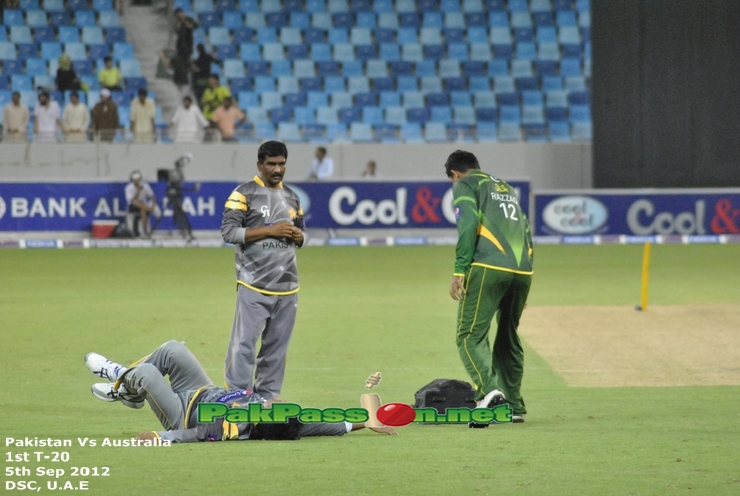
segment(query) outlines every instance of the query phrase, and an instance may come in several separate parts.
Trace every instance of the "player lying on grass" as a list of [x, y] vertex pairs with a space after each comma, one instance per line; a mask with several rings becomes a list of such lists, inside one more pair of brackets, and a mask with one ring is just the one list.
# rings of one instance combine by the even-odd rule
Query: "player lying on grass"
[[[128, 407], [138, 409], [148, 402], [165, 430], [144, 432], [136, 438], [141, 441], [158, 439], [163, 441], [182, 442], [265, 439], [270, 440], [292, 440], [310, 436], [339, 436], [365, 427], [365, 423], [302, 423], [294, 418], [285, 423], [226, 423], [222, 418], [212, 423], [199, 423], [197, 419], [198, 403], [224, 403], [232, 407], [245, 408], [252, 403], [259, 403], [266, 409], [273, 403], [259, 395], [243, 389], [216, 387], [199, 362], [182, 342], [169, 341], [135, 364], [127, 368], [96, 353], [87, 353], [84, 363], [93, 374], [111, 382], [93, 384], [91, 391], [96, 398], [108, 402], [121, 402]], [[389, 427], [368, 427], [374, 432], [395, 435], [396, 431]], [[169, 383], [164, 377], [169, 375]]]

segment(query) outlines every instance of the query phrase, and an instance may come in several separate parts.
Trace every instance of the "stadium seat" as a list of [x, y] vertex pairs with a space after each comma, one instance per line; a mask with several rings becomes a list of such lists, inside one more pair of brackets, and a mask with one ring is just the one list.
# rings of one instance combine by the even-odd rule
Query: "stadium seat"
[[446, 142], [448, 139], [447, 131], [447, 127], [444, 123], [436, 122], [430, 122], [425, 125], [424, 130], [424, 135], [425, 141], [430, 142]]
[[485, 76], [478, 76], [469, 78], [469, 92], [483, 92], [491, 90], [489, 77]]
[[403, 107], [407, 108], [420, 107], [424, 107], [425, 105], [424, 97], [422, 93], [417, 91], [409, 91], [402, 94]]
[[[460, 63], [456, 60], [439, 60], [439, 67], [438, 71], [439, 77], [446, 78], [453, 77], [457, 77], [461, 76], [460, 67]], [[471, 76], [480, 74], [472, 74], [467, 70], [469, 66], [465, 65], [466, 69], [465, 74]], [[480, 62], [482, 68], [482, 62]]]
[[571, 142], [570, 131], [570, 125], [566, 122], [550, 122], [548, 126], [549, 130], [549, 137], [550, 141], [555, 142]]
[[353, 102], [351, 93], [346, 92], [338, 92], [330, 94], [331, 107], [337, 109], [352, 107]]
[[344, 108], [340, 108], [338, 112], [338, 118], [339, 122], [346, 124], [350, 124], [354, 122], [360, 122], [362, 117], [361, 114], [361, 109], [357, 107], [346, 107]]
[[120, 21], [118, 13], [114, 11], [110, 10], [111, 11], [100, 11], [98, 19], [98, 25], [102, 27], [116, 27], [120, 26]]
[[581, 122], [573, 123], [571, 129], [571, 137], [573, 141], [588, 141], [592, 139], [592, 125], [590, 121]]
[[330, 142], [339, 142], [348, 141], [347, 128], [346, 124], [337, 123], [333, 124], [326, 124], [326, 139]]
[[23, 61], [14, 59], [7, 59], [3, 61], [3, 75], [23, 75], [24, 73]]
[[362, 92], [354, 94], [354, 105], [358, 107], [374, 106], [377, 105], [377, 97], [375, 93], [371, 92]]
[[142, 77], [141, 69], [139, 61], [135, 59], [128, 59], [124, 60], [120, 60], [119, 67], [122, 77], [126, 78], [129, 77]]
[[105, 30], [106, 36], [106, 43], [126, 42], [125, 30], [119, 27], [109, 27]]
[[441, 123], [446, 125], [452, 123], [452, 114], [451, 110], [449, 106], [440, 106], [438, 107], [432, 107], [430, 110], [430, 121], [433, 122]]
[[233, 12], [236, 8], [234, 0], [215, 0], [215, 8], [217, 12], [228, 13]]
[[401, 138], [404, 142], [409, 143], [423, 143], [424, 141], [422, 136], [420, 124], [416, 123], [409, 123], [400, 125], [400, 132]]
[[385, 122], [388, 124], [401, 125], [406, 123], [406, 109], [399, 107], [386, 107], [385, 110]]
[[25, 22], [23, 16], [23, 12], [19, 10], [6, 9], [3, 13], [3, 23], [7, 26], [24, 26]]
[[[73, 67], [75, 71], [78, 76], [94, 76], [96, 75], [94, 70], [93, 65], [91, 60], [80, 60], [73, 62]], [[130, 89], [127, 85], [127, 89], [131, 90]]]
[[471, 94], [466, 91], [453, 91], [449, 93], [450, 95], [450, 100], [451, 106], [456, 107], [466, 107], [472, 105], [471, 98]]
[[373, 126], [375, 136], [377, 140], [383, 143], [399, 143], [398, 130], [397, 126], [389, 124], [379, 124]]
[[38, 58], [38, 46], [34, 43], [20, 43], [16, 45], [17, 49], [17, 57], [20, 59], [31, 59]]
[[10, 41], [17, 43], [32, 43], [33, 41], [30, 28], [26, 26], [10, 26]]
[[453, 122], [460, 124], [466, 124], [470, 125], [475, 124], [476, 120], [475, 110], [471, 107], [453, 107]]
[[96, 22], [95, 13], [91, 11], [79, 11], [75, 13], [75, 25], [80, 28], [85, 27], [92, 27], [96, 26]]
[[367, 106], [362, 108], [362, 121], [367, 124], [376, 125], [383, 124], [383, 109], [371, 106]]
[[[39, 27], [34, 29], [34, 42], [38, 43], [47, 42], [52, 42], [56, 40], [55, 36], [54, 29], [50, 27]], [[1, 36], [4, 32], [4, 26], [0, 31]]]

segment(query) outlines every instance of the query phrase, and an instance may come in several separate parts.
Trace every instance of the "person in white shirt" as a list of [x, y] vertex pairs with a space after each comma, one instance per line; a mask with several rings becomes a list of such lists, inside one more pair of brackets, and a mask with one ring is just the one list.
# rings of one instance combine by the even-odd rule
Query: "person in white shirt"
[[12, 102], [7, 104], [4, 109], [3, 116], [3, 125], [4, 141], [9, 142], [24, 143], [27, 139], [27, 131], [30, 115], [28, 107], [21, 103], [21, 96], [18, 91], [14, 91], [12, 95]]
[[56, 143], [57, 139], [56, 132], [58, 127], [62, 128], [60, 119], [61, 115], [60, 108], [56, 101], [51, 100], [48, 92], [44, 91], [38, 95], [38, 104], [34, 111], [35, 120], [34, 127], [35, 141], [38, 143]]
[[[140, 171], [134, 171], [130, 177], [131, 182], [125, 187], [125, 195], [128, 206], [128, 213], [126, 217], [126, 222], [130, 232], [137, 238], [140, 234], [145, 238], [149, 238], [151, 234], [149, 223], [150, 215], [158, 217], [162, 214], [157, 204], [156, 196], [151, 187], [148, 183], [142, 180], [142, 175]], [[141, 228], [140, 232], [137, 225], [137, 220], [140, 220]]]
[[171, 120], [171, 127], [174, 131], [174, 142], [179, 143], [198, 143], [202, 141], [203, 129], [207, 127], [209, 123], [203, 115], [198, 106], [192, 104], [192, 98], [186, 95], [183, 99], [183, 104], [176, 111]]
[[155, 101], [147, 97], [148, 93], [146, 89], [140, 88], [138, 91], [138, 98], [131, 103], [130, 112], [130, 129], [133, 134], [135, 143], [154, 143], [155, 118]]
[[320, 180], [326, 179], [332, 176], [333, 172], [334, 164], [332, 159], [326, 156], [326, 148], [322, 147], [318, 147], [316, 151], [315, 158], [312, 162], [309, 177], [309, 179]]
[[86, 134], [87, 129], [90, 123], [90, 117], [87, 106], [79, 101], [79, 94], [73, 91], [70, 95], [70, 103], [65, 106], [62, 118], [62, 126], [65, 136], [67, 142], [79, 143], [83, 143], [87, 141]]

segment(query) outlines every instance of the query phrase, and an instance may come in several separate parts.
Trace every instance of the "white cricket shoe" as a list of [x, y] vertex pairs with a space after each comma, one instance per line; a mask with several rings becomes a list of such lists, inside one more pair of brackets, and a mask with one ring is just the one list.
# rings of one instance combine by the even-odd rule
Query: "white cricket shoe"
[[498, 405], [506, 403], [506, 400], [504, 395], [501, 391], [497, 390], [493, 390], [477, 403], [476, 408], [492, 408]]
[[97, 376], [112, 382], [119, 380], [128, 369], [120, 364], [111, 361], [99, 354], [90, 351], [85, 357], [85, 363], [90, 372]]
[[108, 383], [97, 383], [92, 385], [91, 390], [92, 394], [99, 400], [107, 402], [114, 402], [119, 401], [129, 408], [138, 409], [142, 408], [145, 402], [139, 395], [129, 392], [125, 385], [126, 384], [121, 384], [117, 392], [115, 389], [113, 381]]

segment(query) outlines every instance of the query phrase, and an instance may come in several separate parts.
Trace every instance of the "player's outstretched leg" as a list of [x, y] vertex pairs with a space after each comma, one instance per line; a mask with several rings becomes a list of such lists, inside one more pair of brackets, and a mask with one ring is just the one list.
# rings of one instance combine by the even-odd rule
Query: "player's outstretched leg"
[[138, 409], [143, 408], [145, 401], [145, 397], [136, 393], [133, 393], [129, 391], [125, 384], [121, 384], [117, 390], [114, 388], [115, 384], [114, 382], [108, 382], [106, 383], [97, 383], [92, 386], [91, 389], [92, 394], [101, 401], [110, 402], [117, 402], [119, 401], [129, 408]]
[[128, 369], [122, 365], [114, 362], [99, 354], [90, 351], [85, 357], [85, 363], [89, 371], [98, 377], [114, 382], [121, 379]]

